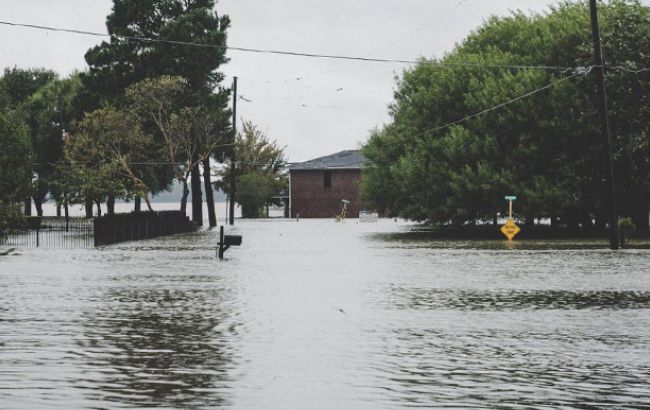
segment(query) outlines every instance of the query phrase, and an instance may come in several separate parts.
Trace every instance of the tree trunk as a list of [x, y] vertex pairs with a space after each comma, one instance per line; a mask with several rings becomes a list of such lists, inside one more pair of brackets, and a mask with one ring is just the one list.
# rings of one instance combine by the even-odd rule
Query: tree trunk
[[64, 192], [63, 196], [64, 198], [64, 212], [66, 223], [66, 232], [70, 231], [69, 230], [69, 208], [68, 204], [67, 193]]
[[37, 216], [42, 217], [43, 215], [43, 210], [42, 205], [43, 201], [38, 197], [35, 197], [34, 200], [34, 204], [36, 209], [37, 215]]
[[31, 216], [32, 214], [32, 200], [30, 196], [29, 198], [25, 199], [24, 204], [24, 215], [27, 216]]
[[97, 208], [97, 216], [100, 217], [102, 216], [101, 204], [102, 203], [98, 200], [95, 201]]
[[136, 212], [140, 212], [141, 210], [141, 198], [140, 196], [136, 196], [134, 200], [134, 211]]
[[57, 217], [61, 217], [62, 209], [62, 204], [59, 202], [57, 202], [56, 207], [56, 215]]
[[148, 211], [153, 212], [153, 208], [151, 204], [151, 202], [149, 198], [148, 193], [145, 192], [145, 196], [144, 197], [146, 205], [147, 205]]
[[496, 213], [495, 213], [493, 217], [493, 222], [492, 220], [494, 226], [498, 225], [498, 217]]
[[85, 204], [85, 212], [86, 218], [92, 218], [93, 216], [93, 201], [90, 199], [86, 199]]
[[181, 197], [180, 211], [184, 214], [186, 215], [187, 204], [187, 200], [190, 192], [186, 180], [182, 180], [183, 190], [182, 199]]
[[217, 225], [215, 207], [213, 191], [211, 183], [211, 172], [210, 159], [208, 156], [203, 162], [203, 166], [204, 186], [206, 194], [206, 201], [210, 227], [216, 227]]
[[191, 183], [192, 205], [192, 220], [199, 226], [203, 226], [202, 205], [202, 196], [200, 174], [199, 167], [197, 166], [191, 170]]
[[107, 200], [107, 214], [109, 215], [113, 215], [115, 212], [115, 197], [113, 196], [109, 196]]
[[46, 197], [48, 192], [47, 187], [39, 178], [36, 183], [36, 188], [33, 197], [34, 204], [38, 216], [41, 217], [43, 216], [43, 210], [42, 205]]

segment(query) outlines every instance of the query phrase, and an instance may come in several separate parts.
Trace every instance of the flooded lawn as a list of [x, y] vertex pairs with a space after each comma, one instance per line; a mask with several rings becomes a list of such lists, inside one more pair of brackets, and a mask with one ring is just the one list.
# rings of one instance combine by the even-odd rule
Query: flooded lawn
[[649, 407], [650, 399], [650, 250], [612, 251], [589, 244], [542, 242], [505, 242], [434, 241], [406, 234], [410, 225], [389, 220], [367, 224], [304, 220], [239, 222], [230, 232], [243, 235], [243, 247], [229, 249], [223, 262], [214, 257], [218, 231], [91, 249], [19, 249], [16, 254], [0, 258], [0, 408], [105, 408], [134, 407], [332, 409], [421, 407], [494, 408], [556, 408]]

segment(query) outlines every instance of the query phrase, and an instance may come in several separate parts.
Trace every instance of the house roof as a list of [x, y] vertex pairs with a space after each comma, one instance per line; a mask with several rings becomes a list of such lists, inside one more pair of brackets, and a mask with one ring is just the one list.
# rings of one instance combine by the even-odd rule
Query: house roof
[[346, 150], [333, 154], [313, 159], [305, 162], [293, 164], [288, 168], [291, 170], [316, 170], [339, 169], [360, 169], [364, 167], [366, 160], [360, 150]]

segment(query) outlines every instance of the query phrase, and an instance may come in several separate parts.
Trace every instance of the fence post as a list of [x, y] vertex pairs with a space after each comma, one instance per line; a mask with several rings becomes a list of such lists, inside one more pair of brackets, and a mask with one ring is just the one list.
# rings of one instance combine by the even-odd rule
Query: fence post
[[93, 218], [93, 231], [94, 245], [95, 247], [99, 246], [98, 240], [99, 232], [99, 226], [98, 222], [96, 218]]

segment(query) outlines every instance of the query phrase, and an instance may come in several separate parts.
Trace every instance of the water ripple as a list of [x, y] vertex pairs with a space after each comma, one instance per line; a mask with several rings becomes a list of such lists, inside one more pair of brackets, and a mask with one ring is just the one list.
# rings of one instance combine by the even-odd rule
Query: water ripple
[[567, 291], [559, 290], [509, 290], [439, 289], [394, 287], [393, 292], [393, 299], [387, 302], [401, 309], [446, 309], [495, 311], [523, 309], [533, 310], [550, 309], [564, 310], [569, 309], [595, 309], [599, 310], [616, 309], [650, 309], [650, 292], [642, 291], [584, 290]]

